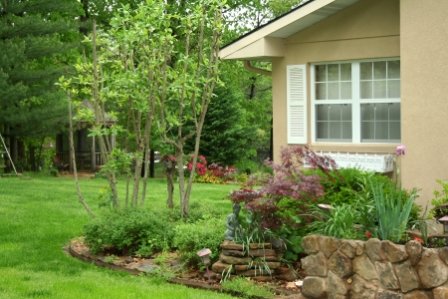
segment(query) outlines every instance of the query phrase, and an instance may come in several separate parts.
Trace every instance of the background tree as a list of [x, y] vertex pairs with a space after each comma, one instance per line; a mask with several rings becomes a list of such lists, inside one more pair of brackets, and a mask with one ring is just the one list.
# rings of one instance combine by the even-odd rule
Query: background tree
[[[66, 120], [66, 103], [62, 100], [62, 94], [54, 85], [59, 75], [67, 73], [70, 69], [68, 65], [77, 49], [79, 39], [78, 32], [78, 24], [75, 18], [82, 13], [80, 3], [75, 0], [34, 0], [22, 1], [2, 0], [0, 6], [0, 131], [6, 138], [15, 162], [22, 168], [35, 170], [38, 166], [36, 154], [45, 137], [54, 135], [58, 129], [64, 127]], [[22, 161], [18, 162], [20, 152]]]

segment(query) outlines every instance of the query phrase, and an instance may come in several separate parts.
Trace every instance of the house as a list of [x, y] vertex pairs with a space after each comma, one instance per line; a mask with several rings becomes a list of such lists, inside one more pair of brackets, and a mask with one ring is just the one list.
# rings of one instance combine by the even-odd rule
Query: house
[[318, 152], [328, 153], [336, 158], [336, 162], [345, 165], [354, 165], [382, 172], [390, 172], [396, 146], [404, 143], [408, 152], [399, 160], [402, 187], [421, 189], [419, 203], [424, 205], [431, 199], [433, 190], [437, 188], [436, 179], [448, 179], [448, 138], [444, 130], [448, 128], [448, 11], [448, 1], [432, 0], [309, 0], [286, 14], [250, 32], [220, 50], [220, 58], [245, 61], [249, 69], [266, 73], [251, 66], [252, 61], [269, 61], [272, 65], [274, 136], [274, 160], [278, 160], [280, 149], [285, 146], [295, 144], [306, 144]]

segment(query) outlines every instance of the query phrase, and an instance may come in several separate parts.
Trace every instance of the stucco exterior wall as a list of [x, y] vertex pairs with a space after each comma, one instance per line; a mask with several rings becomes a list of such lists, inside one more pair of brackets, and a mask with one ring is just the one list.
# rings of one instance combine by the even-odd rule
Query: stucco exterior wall
[[[399, 0], [363, 0], [292, 36], [285, 41], [285, 57], [274, 59], [272, 63], [273, 71], [273, 102], [274, 130], [274, 160], [278, 160], [281, 148], [287, 145], [287, 135], [286, 122], [287, 118], [286, 91], [286, 66], [293, 64], [308, 64], [308, 83], [309, 81], [309, 64], [317, 62], [396, 57], [400, 57], [400, 26], [399, 15], [400, 9]], [[314, 150], [377, 153], [389, 153], [394, 151], [395, 145], [387, 144], [377, 144], [373, 145], [344, 143], [313, 144], [310, 129], [308, 133], [309, 144]], [[310, 86], [308, 86], [308, 128], [312, 127], [311, 120]]]
[[432, 197], [432, 191], [437, 187], [435, 179], [448, 179], [448, 135], [446, 131], [448, 127], [448, 21], [447, 17], [448, 7], [448, 1], [432, 0], [400, 0], [401, 53], [401, 73], [402, 83], [401, 87], [402, 131], [402, 143], [406, 145], [408, 149], [407, 154], [402, 161], [402, 183], [406, 188], [416, 187], [421, 189], [421, 195], [420, 202], [423, 203]]

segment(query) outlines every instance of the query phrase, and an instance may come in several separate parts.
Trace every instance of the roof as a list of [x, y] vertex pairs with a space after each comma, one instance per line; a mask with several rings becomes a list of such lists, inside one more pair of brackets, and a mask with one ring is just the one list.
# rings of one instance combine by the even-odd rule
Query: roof
[[259, 27], [240, 37], [222, 48], [219, 53], [221, 59], [239, 59], [243, 60], [256, 59], [267, 59], [283, 56], [283, 43], [284, 39], [326, 18], [359, 1], [360, 0], [310, 0], [298, 6], [287, 13]]

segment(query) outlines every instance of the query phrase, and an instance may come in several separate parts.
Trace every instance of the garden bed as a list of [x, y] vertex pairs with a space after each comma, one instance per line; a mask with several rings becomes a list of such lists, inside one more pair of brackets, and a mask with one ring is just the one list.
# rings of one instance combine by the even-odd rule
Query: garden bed
[[[228, 293], [238, 296], [244, 295], [234, 291], [230, 291], [223, 289], [218, 279], [214, 274], [208, 279], [205, 271], [194, 270], [182, 271], [182, 265], [178, 258], [176, 253], [169, 253], [161, 265], [157, 258], [142, 258], [130, 256], [100, 255], [94, 255], [84, 243], [82, 238], [75, 238], [64, 248], [70, 255], [81, 260], [103, 267], [119, 271], [123, 271], [134, 275], [155, 274], [162, 274], [164, 267], [169, 267], [168, 271], [175, 275], [171, 277], [167, 277], [167, 281], [171, 283], [184, 285], [189, 287]], [[301, 298], [300, 290], [293, 282], [289, 283], [282, 281], [273, 281], [268, 283], [264, 282], [259, 284], [268, 287], [276, 294], [277, 298]], [[263, 298], [265, 297], [249, 296], [251, 298]]]

